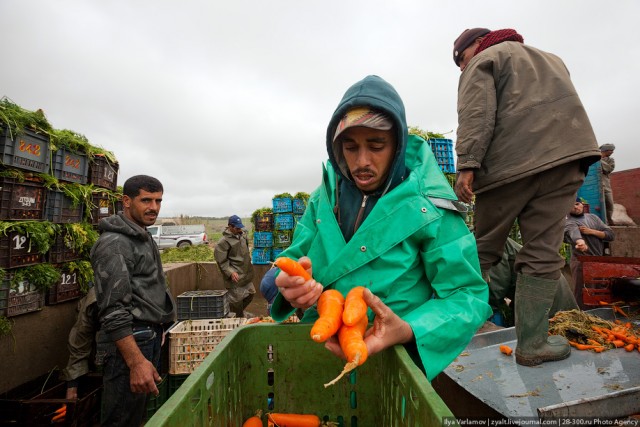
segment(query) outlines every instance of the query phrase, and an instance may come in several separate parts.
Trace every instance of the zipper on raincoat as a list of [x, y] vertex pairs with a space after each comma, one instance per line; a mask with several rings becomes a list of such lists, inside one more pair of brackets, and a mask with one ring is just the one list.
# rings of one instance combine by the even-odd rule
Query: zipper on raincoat
[[359, 227], [364, 211], [366, 204], [367, 201], [369, 196], [367, 195], [363, 195], [363, 198], [360, 209], [359, 209], [356, 220], [354, 224], [354, 235], [355, 233]]

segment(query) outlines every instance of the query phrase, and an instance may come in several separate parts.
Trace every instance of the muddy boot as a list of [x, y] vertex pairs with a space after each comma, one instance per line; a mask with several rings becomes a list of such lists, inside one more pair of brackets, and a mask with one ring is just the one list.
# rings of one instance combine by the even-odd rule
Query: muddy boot
[[515, 298], [515, 322], [517, 339], [516, 356], [516, 362], [521, 365], [528, 366], [535, 366], [547, 361], [561, 360], [567, 358], [571, 351], [569, 343], [564, 337], [556, 335], [548, 336], [549, 320], [549, 312], [555, 298], [560, 281], [545, 279], [519, 274], [517, 280]]
[[564, 275], [561, 274], [558, 287], [556, 292], [554, 301], [549, 313], [549, 318], [553, 317], [558, 311], [566, 311], [575, 309], [579, 309], [579, 308], [572, 290]]

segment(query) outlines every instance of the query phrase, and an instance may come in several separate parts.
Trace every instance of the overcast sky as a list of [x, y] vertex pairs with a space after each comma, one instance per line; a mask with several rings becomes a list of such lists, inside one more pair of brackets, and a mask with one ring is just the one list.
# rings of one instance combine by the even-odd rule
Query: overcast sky
[[326, 161], [325, 128], [345, 89], [368, 74], [377, 74], [395, 86], [405, 103], [409, 125], [445, 134], [455, 141], [457, 84], [460, 72], [452, 61], [452, 43], [462, 30], [470, 27], [513, 28], [523, 35], [525, 43], [557, 54], [565, 61], [591, 120], [599, 143], [615, 143], [617, 170], [640, 167], [638, 142], [640, 51], [637, 34], [640, 0], [433, 1], [263, 0], [107, 0], [1, 0], [0, 4], [2, 52], [0, 72], [0, 95], [29, 110], [43, 109], [53, 128], [73, 130], [86, 136], [92, 144], [113, 151], [120, 163], [119, 186], [131, 175], [148, 174], [159, 178], [166, 188], [161, 216], [188, 215], [208, 216], [249, 215], [256, 209], [271, 206], [271, 198], [278, 193], [312, 192], [319, 184], [322, 162]]

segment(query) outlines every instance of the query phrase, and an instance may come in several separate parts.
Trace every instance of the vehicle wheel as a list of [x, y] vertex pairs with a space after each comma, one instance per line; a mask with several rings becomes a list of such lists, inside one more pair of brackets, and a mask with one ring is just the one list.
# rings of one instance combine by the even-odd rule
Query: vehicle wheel
[[177, 247], [180, 248], [184, 247], [191, 246], [191, 243], [187, 241], [182, 241], [177, 244]]

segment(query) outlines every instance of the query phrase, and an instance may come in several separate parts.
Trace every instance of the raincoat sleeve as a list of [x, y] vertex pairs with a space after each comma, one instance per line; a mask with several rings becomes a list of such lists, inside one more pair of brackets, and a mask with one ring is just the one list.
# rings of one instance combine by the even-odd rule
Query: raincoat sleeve
[[402, 317], [412, 327], [418, 352], [429, 382], [442, 371], [462, 352], [477, 330], [493, 313], [488, 303], [488, 286], [481, 276], [475, 239], [457, 213], [450, 211], [443, 211], [443, 218], [434, 225], [439, 231], [435, 232], [433, 240], [424, 245], [420, 253], [426, 272], [434, 293], [433, 297]]

